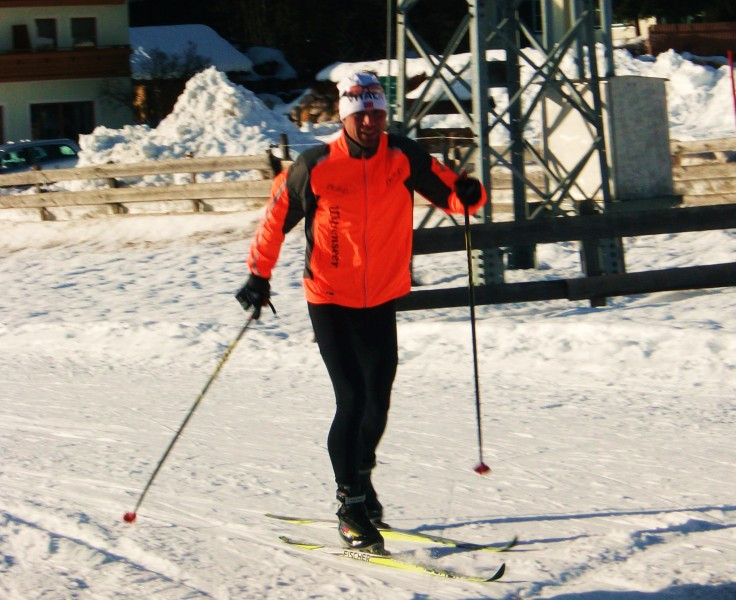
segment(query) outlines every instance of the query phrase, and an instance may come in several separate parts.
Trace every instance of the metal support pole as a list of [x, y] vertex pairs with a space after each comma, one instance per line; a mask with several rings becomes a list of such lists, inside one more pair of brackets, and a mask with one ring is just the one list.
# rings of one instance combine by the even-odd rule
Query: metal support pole
[[[526, 190], [524, 173], [525, 169], [524, 152], [524, 134], [522, 122], [522, 107], [520, 102], [514, 102], [509, 108], [509, 134], [511, 142], [512, 183], [514, 220], [518, 222], [525, 221], [528, 217]], [[509, 98], [516, 97], [521, 87], [521, 74], [518, 56], [518, 50], [521, 46], [520, 33], [518, 27], [519, 16], [512, 0], [506, 0], [503, 4], [504, 29], [506, 44], [506, 78], [507, 90]], [[515, 246], [509, 249], [508, 258], [508, 268], [513, 269], [530, 269], [535, 267], [535, 246]]]
[[606, 54], [606, 71], [605, 78], [613, 77], [615, 73], [613, 53], [612, 32], [611, 27], [613, 15], [612, 10], [611, 0], [599, 0], [600, 15], [601, 15], [600, 23]]
[[395, 6], [394, 7], [395, 0], [387, 0], [386, 28], [386, 54], [387, 66], [386, 81], [387, 83], [385, 92], [387, 99], [387, 127], [391, 131], [393, 120], [393, 92], [391, 84], [392, 68], [393, 46], [394, 36], [393, 29]]
[[[577, 67], [578, 77], [581, 81], [585, 79], [584, 48], [583, 49], [584, 42], [581, 36], [579, 34], [575, 39], [575, 54], [574, 59]], [[578, 20], [582, 12], [581, 1], [583, 0], [571, 0], [571, 17], [573, 22]]]
[[398, 65], [398, 69], [396, 91], [396, 119], [395, 128], [399, 133], [404, 134], [407, 126], [406, 119], [407, 108], [406, 103], [406, 63], [407, 53], [406, 51], [407, 39], [406, 31], [407, 27], [408, 10], [406, 1], [399, 0], [396, 12], [396, 56]]
[[[489, 17], [489, 0], [467, 0], [470, 20], [468, 33], [471, 53], [473, 59], [470, 67], [471, 75], [472, 122], [471, 126], [477, 145], [475, 152], [475, 175], [480, 181], [487, 193], [488, 200], [481, 214], [482, 222], [489, 224], [492, 220], [492, 197], [490, 163], [489, 116], [490, 110], [488, 64], [485, 56], [487, 32], [487, 25]], [[480, 254], [479, 269], [475, 271], [478, 281], [473, 283], [498, 283], [503, 281], [503, 255], [499, 249], [487, 249]]]

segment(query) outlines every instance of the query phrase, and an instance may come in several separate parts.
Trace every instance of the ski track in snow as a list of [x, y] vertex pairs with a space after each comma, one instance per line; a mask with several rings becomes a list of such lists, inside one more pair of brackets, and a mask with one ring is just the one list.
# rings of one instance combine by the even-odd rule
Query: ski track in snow
[[[736, 292], [730, 288], [610, 299], [608, 306], [594, 310], [585, 303], [557, 302], [478, 307], [484, 453], [494, 473], [482, 479], [472, 472], [477, 452], [468, 309], [421, 311], [400, 314], [400, 365], [388, 428], [380, 449], [376, 481], [390, 521], [396, 525], [476, 542], [500, 542], [519, 534], [519, 546], [505, 555], [394, 543], [393, 550], [469, 573], [490, 573], [504, 560], [508, 571], [502, 582], [483, 585], [406, 573], [306, 553], [279, 543], [278, 535], [335, 543], [333, 528], [300, 527], [265, 519], [263, 512], [329, 517], [334, 511], [334, 487], [324, 442], [335, 402], [310, 330], [301, 285], [303, 235], [290, 233], [272, 283], [278, 317], [268, 315], [248, 331], [174, 449], [131, 526], [122, 522], [196, 397], [244, 320], [233, 295], [245, 279], [244, 259], [257, 214], [179, 217], [139, 217], [93, 222], [0, 225], [2, 296], [0, 307], [0, 598], [11, 600], [33, 598], [310, 598], [640, 600], [736, 599], [736, 494], [734, 425]], [[732, 261], [736, 235], [728, 231], [626, 240], [627, 264], [630, 271]], [[507, 279], [579, 276], [577, 249], [572, 243], [539, 247], [540, 271], [507, 273]], [[465, 286], [463, 254], [417, 258], [416, 273], [428, 285]]]

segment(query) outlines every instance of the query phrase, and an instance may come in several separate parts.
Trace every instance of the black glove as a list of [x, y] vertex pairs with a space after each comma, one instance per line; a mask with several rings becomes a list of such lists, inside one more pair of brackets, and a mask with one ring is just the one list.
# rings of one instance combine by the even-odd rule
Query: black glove
[[481, 197], [481, 185], [479, 180], [473, 177], [469, 177], [463, 173], [455, 182], [454, 187], [454, 192], [463, 205], [467, 206], [471, 206], [477, 203]]
[[253, 306], [253, 318], [258, 320], [263, 306], [270, 303], [270, 283], [268, 279], [253, 274], [252, 273], [246, 283], [241, 290], [237, 292], [236, 297], [243, 309], [247, 311]]

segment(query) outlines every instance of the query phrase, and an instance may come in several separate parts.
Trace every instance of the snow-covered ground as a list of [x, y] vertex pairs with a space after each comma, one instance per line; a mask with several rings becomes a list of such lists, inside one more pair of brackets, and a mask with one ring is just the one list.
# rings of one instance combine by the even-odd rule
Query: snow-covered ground
[[[736, 417], [736, 292], [731, 288], [612, 299], [605, 309], [567, 301], [479, 307], [478, 326], [485, 458], [494, 472], [485, 478], [473, 473], [477, 450], [468, 310], [456, 308], [400, 314], [401, 362], [387, 434], [381, 446], [376, 481], [392, 524], [479, 542], [521, 537], [519, 547], [506, 555], [437, 550], [438, 565], [487, 574], [504, 559], [509, 569], [502, 583], [471, 584], [317, 556], [280, 544], [278, 534], [334, 543], [335, 530], [292, 526], [264, 518], [266, 512], [328, 517], [334, 513], [333, 481], [324, 443], [334, 404], [328, 379], [313, 341], [300, 286], [303, 240], [297, 231], [289, 236], [273, 281], [278, 317], [269, 315], [247, 332], [172, 452], [131, 526], [123, 522], [183, 418], [245, 319], [233, 295], [245, 278], [244, 256], [257, 213], [1, 224], [0, 372], [2, 376], [0, 467], [0, 597], [11, 600], [33, 598], [370, 598], [374, 599], [539, 598], [703, 598], [723, 600], [736, 598], [736, 439], [733, 434]], [[627, 239], [627, 259], [631, 270], [726, 262], [736, 253], [736, 231]], [[578, 276], [577, 250], [573, 244], [540, 246], [541, 271], [508, 274], [510, 278]], [[417, 257], [417, 275], [426, 283], [464, 284], [462, 256]], [[390, 546], [418, 562], [430, 558], [430, 549], [396, 542]]]
[[[123, 523], [175, 432], [246, 318], [233, 295], [246, 278], [245, 256], [259, 213], [134, 217], [66, 222], [0, 223], [0, 599], [145, 598], [432, 600], [550, 598], [570, 600], [736, 599], [736, 337], [736, 291], [731, 288], [616, 298], [596, 310], [583, 302], [562, 301], [478, 307], [478, 330], [484, 457], [494, 472], [483, 478], [472, 471], [478, 459], [468, 308], [409, 312], [399, 315], [400, 363], [388, 428], [379, 451], [376, 483], [391, 524], [476, 542], [521, 538], [517, 549], [502, 555], [392, 542], [388, 547], [408, 559], [488, 575], [504, 560], [508, 571], [501, 583], [479, 584], [443, 579], [313, 554], [281, 544], [278, 535], [335, 543], [335, 529], [284, 524], [263, 517], [266, 512], [331, 518], [335, 510], [334, 487], [325, 442], [335, 400], [312, 336], [300, 283], [304, 242], [299, 230], [289, 235], [272, 282], [278, 316], [267, 315], [247, 331], [182, 435], [131, 525]], [[734, 261], [735, 230], [626, 239], [626, 260], [630, 271]], [[220, 102], [235, 110], [245, 105], [234, 95], [213, 103], [192, 95], [188, 114], [201, 122], [188, 133], [184, 119], [161, 131], [206, 145], [212, 131], [243, 135], [245, 151], [265, 142], [275, 128], [250, 121], [238, 123]], [[580, 266], [575, 243], [540, 246], [538, 271], [507, 273], [508, 280], [579, 276]], [[691, 138], [726, 135], [726, 99], [706, 84], [700, 88], [701, 118], [678, 121]], [[416, 275], [427, 284], [465, 286], [463, 253], [416, 257]], [[167, 138], [149, 139], [106, 131], [137, 153], [147, 142], [152, 153], [165, 153]], [[686, 71], [702, 82], [718, 73], [681, 66], [678, 101], [685, 96]]]

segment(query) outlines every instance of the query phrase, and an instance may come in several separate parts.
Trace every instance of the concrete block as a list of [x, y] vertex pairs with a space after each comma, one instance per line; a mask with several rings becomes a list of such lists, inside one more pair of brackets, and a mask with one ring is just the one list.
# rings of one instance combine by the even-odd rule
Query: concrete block
[[[674, 194], [666, 102], [665, 83], [664, 79], [632, 76], [621, 76], [601, 80], [602, 114], [610, 189], [613, 200], [621, 201], [668, 196]], [[571, 195], [576, 200], [587, 198], [602, 199], [600, 160], [597, 151], [585, 158], [594, 142], [596, 131], [592, 124], [557, 90], [549, 90], [543, 98], [543, 125], [546, 141], [545, 151], [551, 159], [550, 163], [561, 179], [584, 160]], [[577, 90], [589, 106], [593, 107], [593, 96], [588, 82], [577, 85]]]

